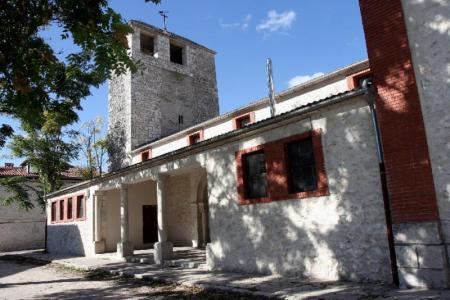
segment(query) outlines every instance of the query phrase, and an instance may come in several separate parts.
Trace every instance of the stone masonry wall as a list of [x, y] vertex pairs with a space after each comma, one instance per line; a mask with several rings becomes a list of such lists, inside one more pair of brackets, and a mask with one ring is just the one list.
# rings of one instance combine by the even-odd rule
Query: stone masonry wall
[[[110, 148], [111, 164], [111, 170], [130, 164], [128, 156], [131, 150], [141, 145], [179, 131], [217, 116], [219, 111], [215, 67], [214, 53], [182, 38], [173, 35], [145, 25], [132, 23], [135, 32], [129, 37], [131, 48], [130, 52], [132, 57], [138, 64], [138, 72], [110, 80], [110, 135], [114, 140]], [[149, 54], [141, 52], [140, 45], [140, 37], [141, 31], [154, 37], [155, 53]], [[170, 42], [183, 47], [183, 65], [170, 62]], [[179, 115], [183, 115], [183, 123], [179, 124]]]

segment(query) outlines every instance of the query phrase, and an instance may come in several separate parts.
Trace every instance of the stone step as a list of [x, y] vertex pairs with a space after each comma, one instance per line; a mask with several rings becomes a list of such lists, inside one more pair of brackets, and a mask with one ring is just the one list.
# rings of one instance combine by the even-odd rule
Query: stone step
[[164, 262], [164, 266], [167, 267], [175, 268], [194, 269], [204, 269], [206, 268], [206, 264], [204, 262], [194, 261], [173, 260], [172, 260], [168, 260]]

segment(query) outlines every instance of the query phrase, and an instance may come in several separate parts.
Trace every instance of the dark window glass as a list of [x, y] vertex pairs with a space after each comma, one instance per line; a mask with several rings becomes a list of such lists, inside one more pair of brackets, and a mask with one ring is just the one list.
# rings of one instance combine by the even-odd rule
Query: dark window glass
[[266, 166], [265, 155], [263, 152], [261, 152], [248, 154], [244, 156], [245, 170], [245, 176], [246, 194], [247, 198], [258, 198], [267, 196], [267, 185]]
[[144, 151], [141, 155], [141, 160], [144, 161], [148, 160], [149, 158], [149, 153], [147, 150], [145, 153]]
[[201, 141], [201, 139], [200, 134], [194, 134], [190, 136], [190, 144], [192, 145], [197, 143]]
[[51, 205], [51, 221], [56, 221], [57, 204], [57, 202], [52, 202]]
[[64, 220], [64, 211], [65, 209], [64, 204], [64, 200], [60, 200], [59, 203], [59, 220]]
[[73, 206], [72, 205], [72, 198], [69, 198], [67, 202], [67, 219], [72, 219]]
[[250, 122], [250, 117], [248, 116], [244, 117], [243, 117], [237, 120], [238, 129], [244, 128], [244, 127], [249, 125], [251, 121]]
[[309, 138], [303, 140], [292, 142], [287, 145], [287, 154], [290, 184], [290, 192], [296, 193], [315, 190], [317, 186], [314, 156], [312, 140], [313, 139]]
[[141, 52], [152, 55], [154, 54], [154, 38], [148, 35], [140, 33], [140, 38]]
[[370, 74], [365, 75], [360, 77], [357, 77], [357, 87], [362, 87], [364, 80], [370, 80], [368, 81], [373, 82], [373, 76]]
[[85, 217], [84, 216], [84, 197], [82, 196], [78, 196], [77, 199], [76, 213], [76, 217], [77, 219]]
[[183, 62], [183, 48], [172, 44], [170, 44], [170, 61], [174, 63], [181, 64], [182, 66]]

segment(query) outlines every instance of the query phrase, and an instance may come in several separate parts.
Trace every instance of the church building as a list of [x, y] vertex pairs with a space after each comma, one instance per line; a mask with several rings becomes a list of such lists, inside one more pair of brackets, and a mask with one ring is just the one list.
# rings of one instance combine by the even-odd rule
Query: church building
[[449, 287], [450, 195], [450, 7], [444, 0], [420, 1], [399, 0], [385, 1], [359, 0], [369, 59], [358, 62], [277, 93], [272, 108], [267, 97], [219, 116], [214, 51], [188, 39], [139, 21], [131, 21], [134, 32], [128, 36], [131, 57], [139, 61], [138, 71], [115, 77], [109, 82], [109, 102], [110, 172], [100, 178], [80, 183], [50, 194], [47, 199], [48, 252], [61, 254], [89, 256], [115, 251], [120, 258], [128, 259], [138, 249], [153, 249], [153, 263], [163, 265], [169, 262], [177, 246], [203, 250], [207, 269], [252, 273], [270, 273], [306, 276], [326, 280], [345, 280], [399, 284], [405, 286]]

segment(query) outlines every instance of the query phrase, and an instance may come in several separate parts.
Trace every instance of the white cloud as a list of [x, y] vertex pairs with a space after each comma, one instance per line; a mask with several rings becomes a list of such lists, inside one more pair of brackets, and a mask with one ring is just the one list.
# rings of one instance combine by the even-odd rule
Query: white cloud
[[296, 76], [289, 80], [288, 85], [289, 87], [293, 87], [294, 86], [308, 81], [323, 75], [325, 74], [322, 72], [318, 72], [311, 75], [302, 75]]
[[223, 29], [240, 29], [244, 31], [246, 31], [248, 28], [250, 24], [252, 17], [252, 15], [248, 14], [239, 22], [228, 23], [224, 23], [222, 19], [221, 21], [220, 19], [219, 24]]
[[268, 18], [258, 25], [257, 24], [256, 30], [261, 32], [270, 33], [291, 28], [292, 24], [296, 19], [296, 13], [293, 11], [286, 11], [281, 13], [277, 13], [276, 10], [270, 10], [268, 13]]

